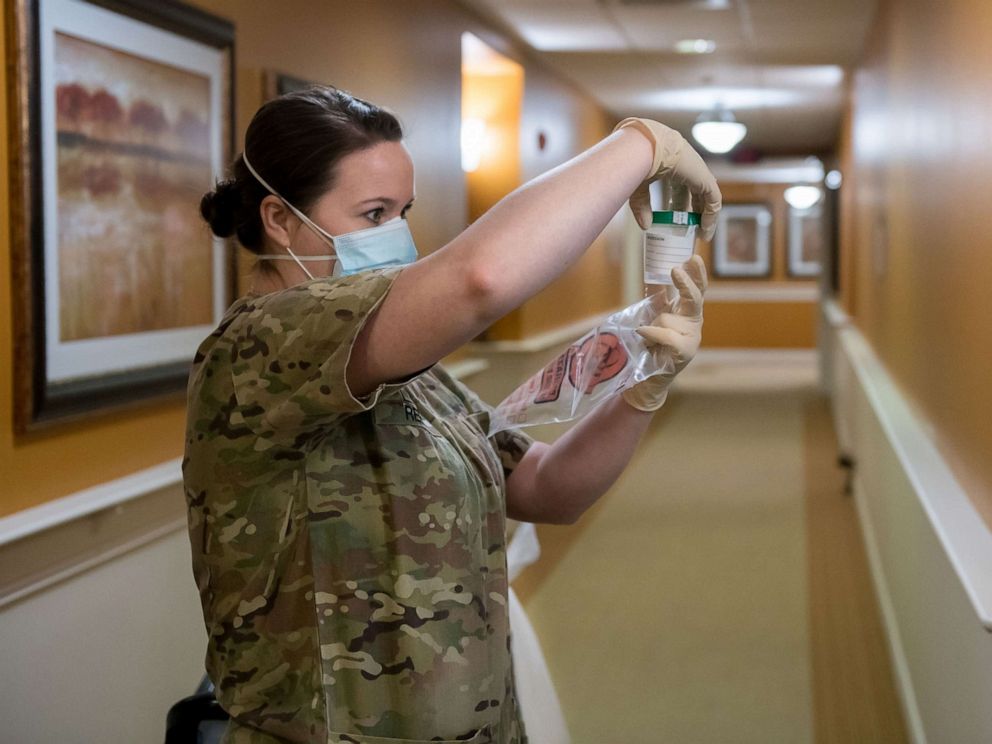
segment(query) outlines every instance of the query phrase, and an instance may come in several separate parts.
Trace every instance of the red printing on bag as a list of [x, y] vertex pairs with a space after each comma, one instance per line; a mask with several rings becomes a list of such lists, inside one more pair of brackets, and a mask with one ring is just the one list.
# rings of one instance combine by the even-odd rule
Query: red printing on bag
[[[534, 400], [534, 404], [558, 401], [566, 374], [571, 385], [585, 394], [591, 393], [597, 384], [615, 378], [627, 366], [628, 356], [618, 336], [612, 333], [599, 333], [573, 345], [546, 366], [540, 374], [539, 388]], [[586, 381], [584, 389], [579, 387], [586, 364], [593, 365], [592, 373]]]
[[556, 401], [560, 395], [561, 387], [573, 358], [577, 352], [577, 345], [572, 345], [542, 370], [540, 388], [534, 402], [541, 403]]
[[586, 364], [593, 365], [592, 371], [585, 383], [584, 393], [589, 395], [598, 384], [614, 378], [624, 369], [628, 360], [628, 355], [618, 336], [612, 333], [599, 333], [583, 341], [577, 351], [569, 372], [569, 381], [576, 389], [580, 388]]

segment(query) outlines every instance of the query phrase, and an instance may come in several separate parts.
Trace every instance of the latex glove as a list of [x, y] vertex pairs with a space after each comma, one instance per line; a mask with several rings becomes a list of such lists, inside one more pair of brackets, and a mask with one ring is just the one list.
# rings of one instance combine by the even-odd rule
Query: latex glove
[[702, 203], [701, 227], [703, 239], [708, 241], [712, 239], [716, 224], [716, 216], [722, 205], [722, 196], [715, 178], [699, 155], [680, 133], [656, 121], [639, 118], [626, 118], [615, 127], [614, 131], [627, 127], [636, 127], [654, 144], [654, 160], [648, 177], [629, 198], [630, 207], [641, 229], [647, 230], [652, 225], [652, 218], [649, 191], [649, 184], [658, 178], [670, 176], [686, 185], [697, 204]]
[[657, 374], [623, 391], [622, 395], [629, 405], [643, 411], [656, 411], [664, 404], [670, 386], [675, 377], [694, 357], [701, 342], [703, 297], [708, 284], [705, 266], [700, 256], [693, 256], [688, 262], [672, 270], [672, 279], [679, 292], [679, 305], [677, 313], [661, 313], [650, 325], [638, 327], [636, 331], [656, 353], [670, 356], [674, 362], [675, 370], [668, 374]]

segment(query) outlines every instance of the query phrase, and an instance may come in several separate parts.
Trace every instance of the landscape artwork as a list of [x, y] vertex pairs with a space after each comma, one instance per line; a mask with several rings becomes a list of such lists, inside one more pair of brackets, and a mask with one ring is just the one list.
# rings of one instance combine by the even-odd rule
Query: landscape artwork
[[142, 58], [63, 33], [55, 33], [57, 162], [59, 331], [62, 342], [208, 324], [213, 320], [213, 241], [203, 228], [197, 209], [200, 196], [210, 187], [212, 176], [210, 144], [210, 78]]
[[825, 251], [824, 225], [821, 206], [817, 205], [811, 208], [803, 210], [794, 209], [790, 210], [789, 225], [789, 254], [788, 269], [790, 276], [798, 278], [813, 278], [820, 274]]
[[13, 287], [15, 429], [21, 433], [142, 404], [181, 398], [196, 348], [219, 321], [234, 296], [234, 253], [230, 243], [213, 235], [199, 214], [199, 200], [223, 175], [233, 147], [234, 24], [187, 4], [151, 0], [22, 0], [10, 7], [9, 80], [10, 232]]
[[715, 276], [730, 278], [764, 277], [771, 273], [770, 237], [772, 218], [770, 210], [763, 204], [733, 204], [724, 206], [717, 218], [717, 228], [713, 245], [713, 268]]
[[726, 242], [727, 242], [726, 257], [730, 262], [742, 264], [754, 264], [758, 259], [758, 225], [754, 219], [737, 219], [727, 220], [725, 227], [727, 231]]

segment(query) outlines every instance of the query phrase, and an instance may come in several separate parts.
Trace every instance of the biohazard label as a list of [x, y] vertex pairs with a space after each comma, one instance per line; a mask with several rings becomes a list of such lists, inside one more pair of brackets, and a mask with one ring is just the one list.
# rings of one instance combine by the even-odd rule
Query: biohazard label
[[539, 403], [553, 402], [559, 399], [561, 387], [571, 362], [577, 351], [577, 347], [572, 345], [542, 370], [540, 387], [534, 402]]
[[569, 382], [576, 388], [589, 395], [598, 384], [614, 378], [624, 369], [628, 360], [628, 355], [618, 336], [612, 333], [598, 333], [580, 342], [569, 370]]
[[626, 367], [628, 356], [618, 336], [611, 333], [599, 333], [590, 336], [571, 346], [543, 369], [540, 375], [540, 384], [534, 403], [554, 402], [560, 397], [561, 389], [566, 376], [572, 387], [586, 394], [591, 393], [598, 384], [616, 377]]

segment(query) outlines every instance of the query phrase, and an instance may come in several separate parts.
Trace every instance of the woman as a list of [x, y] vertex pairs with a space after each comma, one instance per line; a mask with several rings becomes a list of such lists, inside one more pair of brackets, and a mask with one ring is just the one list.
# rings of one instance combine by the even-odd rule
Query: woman
[[[278, 98], [259, 109], [246, 133], [245, 152], [233, 163], [232, 178], [204, 197], [200, 209], [217, 236], [233, 235], [260, 258], [249, 294], [235, 302], [197, 352], [190, 380], [185, 480], [194, 568], [209, 636], [206, 666], [231, 720], [225, 742], [524, 742], [508, 649], [505, 517], [534, 522], [571, 523], [617, 478], [666, 393], [668, 379], [643, 382], [593, 412], [553, 445], [538, 444], [516, 430], [486, 439], [487, 406], [435, 364], [559, 276], [580, 256], [632, 192], [643, 202], [647, 181], [664, 171], [685, 179], [707, 204], [706, 229], [720, 203], [715, 181], [683, 138], [657, 123], [632, 119], [587, 152], [511, 194], [447, 245], [417, 262], [404, 218], [414, 201], [413, 167], [397, 121], [390, 113], [334, 89], [319, 88]], [[698, 346], [704, 271], [697, 262], [675, 272], [685, 310], [642, 330], [649, 342], [667, 344], [683, 367]]]

